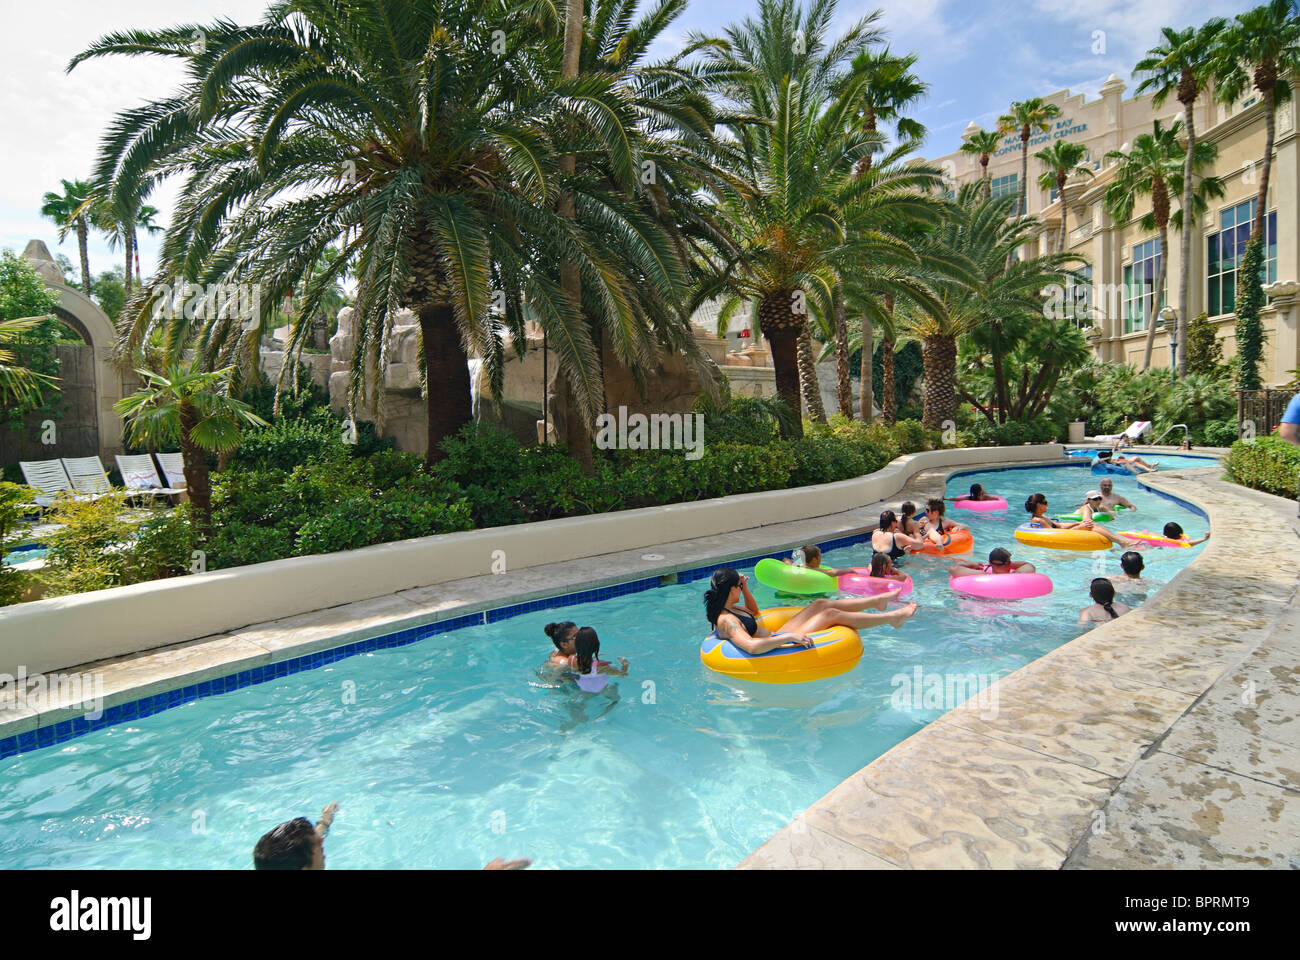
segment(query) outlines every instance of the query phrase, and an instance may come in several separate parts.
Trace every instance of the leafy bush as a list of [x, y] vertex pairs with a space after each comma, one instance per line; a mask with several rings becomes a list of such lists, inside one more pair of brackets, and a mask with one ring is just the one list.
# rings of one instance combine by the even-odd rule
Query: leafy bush
[[1238, 438], [1238, 429], [1236, 421], [1232, 420], [1216, 420], [1206, 423], [1200, 435], [1199, 443], [1206, 446], [1217, 447], [1231, 447]]
[[1224, 462], [1228, 478], [1234, 482], [1279, 496], [1295, 499], [1300, 478], [1300, 449], [1277, 437], [1257, 437], [1252, 441], [1238, 441], [1233, 443], [1229, 454]]
[[906, 455], [930, 449], [937, 444], [937, 433], [933, 431], [927, 431], [917, 419], [901, 419], [893, 425], [893, 436], [899, 444], [901, 455]]
[[128, 548], [136, 531], [135, 526], [124, 518], [124, 498], [119, 495], [107, 495], [91, 501], [80, 501], [61, 496], [49, 510], [49, 519], [60, 526], [47, 535], [48, 550], [45, 567], [36, 575], [46, 586], [46, 596], [55, 596], [104, 589], [131, 583], [134, 568]]
[[978, 419], [963, 438], [962, 446], [1016, 446], [1028, 443], [1047, 443], [1054, 437], [1060, 438], [1060, 431], [1057, 424], [1045, 416], [1041, 416], [1030, 421], [1011, 421], [997, 425], [991, 424], [985, 419]]
[[26, 512], [24, 504], [31, 502], [36, 491], [21, 485], [0, 481], [0, 606], [16, 603], [21, 599], [27, 580], [26, 575], [3, 561], [8, 544], [20, 542], [19, 523]]
[[188, 574], [190, 566], [192, 543], [188, 504], [183, 504], [138, 525], [134, 543], [129, 555], [132, 568], [130, 575], [133, 583]]
[[868, 472], [868, 461], [861, 448], [850, 439], [844, 436], [829, 433], [822, 435], [808, 435], [789, 444], [795, 465], [789, 476], [789, 486], [800, 486], [838, 481], [860, 476]]
[[792, 426], [795, 419], [788, 406], [777, 397], [763, 398], [745, 397], [726, 394], [720, 404], [714, 404], [704, 395], [696, 403], [696, 411], [704, 414], [704, 437], [707, 444], [723, 443], [749, 445], [760, 445], [772, 442], [779, 436], [782, 426]]
[[349, 445], [343, 441], [341, 426], [320, 418], [305, 419], [282, 419], [265, 428], [245, 431], [238, 449], [231, 459], [230, 467], [242, 470], [260, 470], [275, 469], [289, 471], [301, 464], [326, 462], [345, 459], [350, 456]]

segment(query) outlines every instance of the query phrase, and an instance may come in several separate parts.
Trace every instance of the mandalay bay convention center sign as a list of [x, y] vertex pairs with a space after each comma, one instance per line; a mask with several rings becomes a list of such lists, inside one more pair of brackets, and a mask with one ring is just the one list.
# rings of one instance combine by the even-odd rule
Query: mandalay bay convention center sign
[[[1053, 129], [1046, 133], [1041, 133], [1030, 138], [1029, 143], [1030, 148], [1086, 132], [1088, 127], [1087, 123], [1075, 124], [1073, 117], [1055, 123]], [[993, 156], [998, 157], [1004, 154], [1021, 149], [1021, 142], [1019, 133], [1015, 133], [1003, 140], [1003, 145]]]

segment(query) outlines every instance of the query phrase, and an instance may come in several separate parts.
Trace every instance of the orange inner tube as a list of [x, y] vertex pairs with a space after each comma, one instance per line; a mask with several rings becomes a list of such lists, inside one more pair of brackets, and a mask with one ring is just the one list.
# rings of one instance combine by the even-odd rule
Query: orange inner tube
[[909, 552], [936, 555], [965, 554], [973, 550], [973, 536], [969, 529], [964, 528], [952, 532], [947, 546], [941, 547], [931, 542], [920, 548], [911, 548]]

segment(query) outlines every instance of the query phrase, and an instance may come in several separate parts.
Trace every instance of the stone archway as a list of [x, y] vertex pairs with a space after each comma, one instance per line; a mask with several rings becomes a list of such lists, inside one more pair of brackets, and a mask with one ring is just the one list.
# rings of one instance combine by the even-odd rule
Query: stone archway
[[122, 420], [114, 409], [114, 404], [125, 396], [129, 388], [121, 372], [112, 362], [111, 353], [116, 334], [112, 321], [82, 290], [67, 285], [47, 246], [41, 240], [30, 240], [22, 255], [59, 299], [58, 315], [61, 321], [80, 336], [89, 345], [92, 355], [94, 390], [93, 416], [98, 435], [98, 452], [107, 467], [111, 467], [113, 456], [123, 452], [122, 438], [123, 430]]

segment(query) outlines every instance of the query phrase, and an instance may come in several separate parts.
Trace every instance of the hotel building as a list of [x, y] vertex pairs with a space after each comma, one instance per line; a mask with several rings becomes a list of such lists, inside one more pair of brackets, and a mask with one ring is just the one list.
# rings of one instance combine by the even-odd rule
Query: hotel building
[[[1103, 196], [1115, 173], [1115, 162], [1104, 157], [1111, 150], [1126, 150], [1138, 135], [1151, 132], [1154, 119], [1167, 124], [1182, 117], [1182, 105], [1172, 97], [1157, 111], [1149, 95], [1124, 100], [1125, 83], [1112, 74], [1093, 101], [1064, 90], [1043, 98], [1062, 110], [1049, 132], [1036, 134], [1029, 143], [1027, 207], [1042, 224], [1028, 251], [1032, 254], [1058, 250], [1064, 213], [1067, 233], [1064, 247], [1090, 262], [1079, 315], [1099, 359], [1141, 366], [1162, 252], [1158, 233], [1143, 230], [1139, 221], [1150, 209], [1149, 198], [1141, 198], [1129, 222], [1118, 222], [1104, 209]], [[1205, 92], [1194, 107], [1198, 139], [1213, 141], [1218, 146], [1218, 161], [1203, 173], [1220, 177], [1227, 192], [1199, 217], [1194, 227], [1189, 305], [1177, 304], [1181, 263], [1181, 234], [1171, 223], [1164, 303], [1189, 319], [1204, 312], [1217, 324], [1226, 359], [1235, 354], [1234, 315], [1237, 270], [1253, 220], [1265, 139], [1264, 107], [1251, 92], [1232, 105], [1218, 104]], [[1289, 383], [1300, 363], [1297, 315], [1300, 310], [1300, 143], [1296, 135], [1296, 100], [1277, 108], [1275, 149], [1268, 194], [1265, 291], [1269, 300], [1261, 316], [1267, 339], [1260, 372], [1266, 386]], [[1068, 181], [1062, 197], [1037, 185], [1044, 165], [1032, 155], [1062, 139], [1085, 145], [1094, 177], [1079, 176]], [[993, 194], [1019, 194], [1021, 170], [1021, 143], [1018, 132], [1006, 135], [987, 166]], [[979, 156], [957, 152], [929, 161], [944, 168], [955, 186], [981, 179]], [[1152, 366], [1171, 366], [1171, 325], [1158, 320]], [[968, 137], [980, 129], [972, 123], [963, 134]], [[1180, 197], [1171, 199], [1171, 210], [1180, 207]]]

